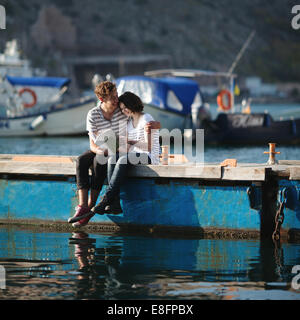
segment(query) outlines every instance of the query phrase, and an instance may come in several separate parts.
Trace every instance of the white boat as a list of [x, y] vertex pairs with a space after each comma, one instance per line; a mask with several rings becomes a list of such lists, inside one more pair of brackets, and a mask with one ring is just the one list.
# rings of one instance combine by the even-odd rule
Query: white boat
[[127, 91], [133, 92], [140, 97], [144, 104], [145, 112], [151, 114], [155, 120], [161, 122], [161, 128], [165, 128], [170, 131], [174, 129], [181, 129], [179, 130], [189, 129], [194, 127], [193, 114], [197, 114], [203, 105], [203, 99], [202, 94], [198, 85], [194, 80], [182, 78], [169, 77], [159, 78], [155, 78], [144, 76], [126, 76], [116, 79], [116, 82], [119, 95]]
[[[70, 82], [69, 78], [41, 77], [16, 77], [6, 76], [0, 83], [0, 90], [1, 94], [0, 105], [0, 136], [26, 136], [57, 135], [77, 135], [86, 133], [86, 117], [89, 110], [95, 106], [96, 98], [88, 96], [67, 101], [64, 96]], [[40, 96], [35, 92], [41, 92]]]
[[[32, 103], [33, 99], [35, 99], [34, 104], [54, 103], [58, 101], [60, 86], [46, 85], [48, 84], [37, 79], [52, 79], [46, 77], [46, 71], [36, 68], [31, 67], [30, 61], [26, 59], [22, 59], [18, 47], [17, 41], [15, 39], [6, 43], [6, 47], [3, 53], [0, 54], [0, 106], [8, 104], [16, 104], [17, 95], [14, 95], [16, 91], [21, 95], [24, 103]], [[4, 116], [2, 107], [2, 113], [0, 109], [0, 115]], [[23, 88], [26, 88], [25, 92], [23, 94]], [[33, 87], [30, 82], [34, 82]], [[39, 81], [40, 85], [35, 82]], [[12, 109], [12, 105], [8, 107]]]
[[95, 106], [95, 96], [80, 97], [74, 100], [70, 100], [67, 95], [68, 87], [71, 79], [59, 77], [48, 77], [44, 75], [47, 74], [39, 69], [31, 68], [29, 61], [21, 59], [17, 46], [17, 42], [13, 40], [6, 44], [6, 48], [4, 53], [0, 55], [0, 136], [26, 136], [57, 135], [77, 135], [86, 133], [86, 117], [89, 110]]
[[29, 115], [22, 115], [10, 117], [0, 117], [0, 136], [39, 136], [46, 135], [50, 136], [61, 135], [77, 135], [86, 133], [86, 117], [89, 110], [95, 106], [95, 99], [87, 97], [86, 98], [82, 98], [73, 104], [68, 104], [64, 105], [60, 104], [54, 105], [48, 110], [43, 112], [33, 113]]
[[19, 77], [19, 76], [26, 77], [42, 76], [46, 76], [46, 71], [42, 70], [38, 68], [32, 68], [29, 60], [21, 58], [20, 52], [18, 48], [18, 44], [16, 39], [7, 42], [4, 52], [0, 54], [0, 75], [3, 77], [7, 75]]
[[[68, 135], [77, 135], [86, 133], [86, 117], [89, 110], [94, 107], [96, 102], [94, 97], [83, 97], [67, 102], [64, 96], [70, 82], [69, 78], [41, 77], [16, 77], [6, 76], [0, 84], [1, 95], [0, 110], [0, 136], [15, 136]], [[41, 101], [40, 96], [35, 93], [39, 91], [44, 99]]]

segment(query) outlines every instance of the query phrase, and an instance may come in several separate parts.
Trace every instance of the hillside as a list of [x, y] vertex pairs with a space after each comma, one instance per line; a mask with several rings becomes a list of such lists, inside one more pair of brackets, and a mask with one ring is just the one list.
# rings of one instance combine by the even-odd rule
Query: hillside
[[169, 54], [172, 58], [172, 66], [180, 68], [196, 68], [223, 71], [228, 70], [243, 44], [252, 30], [256, 30], [256, 35], [242, 58], [235, 71], [243, 76], [254, 75], [260, 76], [266, 82], [300, 81], [300, 30], [293, 30], [291, 26], [291, 11], [294, 1], [280, 0], [269, 1], [263, 0], [242, 1], [224, 0], [213, 1], [209, 0], [165, 0], [159, 1], [145, 0], [29, 0], [5, 0], [1, 3], [6, 7], [7, 17], [7, 30], [1, 30], [0, 49], [3, 50], [5, 42], [13, 38], [19, 39], [25, 56], [33, 60], [35, 66], [47, 68], [49, 72], [58, 75], [63, 72], [59, 62], [63, 57], [97, 55], [142, 54]]

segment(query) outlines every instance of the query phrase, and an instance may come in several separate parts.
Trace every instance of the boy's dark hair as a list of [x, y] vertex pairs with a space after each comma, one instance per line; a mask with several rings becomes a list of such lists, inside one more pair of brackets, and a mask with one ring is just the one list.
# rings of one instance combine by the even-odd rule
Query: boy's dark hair
[[127, 109], [131, 110], [133, 112], [142, 112], [144, 108], [144, 106], [141, 100], [138, 96], [131, 92], [127, 91], [128, 92], [124, 92], [119, 98], [119, 103], [121, 103], [121, 102], [125, 105]]

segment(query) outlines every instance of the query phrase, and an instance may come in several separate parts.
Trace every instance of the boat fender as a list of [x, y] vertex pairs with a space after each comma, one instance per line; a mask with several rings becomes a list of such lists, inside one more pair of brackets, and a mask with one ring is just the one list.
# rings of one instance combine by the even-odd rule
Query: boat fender
[[45, 115], [41, 115], [39, 116], [33, 120], [29, 127], [30, 130], [34, 130], [38, 127], [46, 120], [46, 116]]
[[249, 203], [250, 208], [258, 211], [262, 209], [262, 192], [260, 187], [258, 187], [251, 185], [253, 186], [251, 186], [247, 188], [247, 192]]
[[297, 133], [297, 128], [295, 120], [292, 120], [292, 131], [293, 135], [296, 135]]
[[[222, 90], [221, 90], [217, 97], [217, 103], [219, 107], [220, 108], [224, 111], [227, 111], [231, 109], [232, 105], [232, 99], [230, 91], [224, 89]], [[227, 104], [224, 104], [223, 99], [224, 96], [226, 96], [228, 101]]]
[[200, 106], [196, 107], [192, 107], [192, 121], [193, 129], [196, 129], [203, 128], [204, 124], [210, 121], [211, 121], [211, 116], [210, 107], [208, 103], [205, 103]]
[[23, 93], [26, 92], [30, 93], [32, 97], [32, 102], [30, 103], [23, 103], [25, 109], [26, 108], [30, 108], [34, 106], [37, 102], [37, 98], [36, 94], [32, 89], [28, 88], [23, 88], [18, 92], [19, 96], [22, 96]]
[[5, 128], [9, 129], [10, 127], [9, 121], [4, 121], [2, 122], [1, 120], [0, 125], [0, 129]]
[[269, 114], [265, 114], [264, 117], [264, 125], [265, 127], [269, 127], [271, 124], [271, 118]]

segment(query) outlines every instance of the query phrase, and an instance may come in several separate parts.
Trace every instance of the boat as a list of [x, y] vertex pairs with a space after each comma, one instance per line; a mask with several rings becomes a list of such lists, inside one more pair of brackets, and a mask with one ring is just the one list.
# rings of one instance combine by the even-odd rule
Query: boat
[[[141, 77], [124, 77], [119, 79], [118, 86], [121, 92], [131, 90], [140, 95], [146, 106], [146, 110], [161, 121], [162, 127], [171, 130], [177, 128], [181, 130], [188, 129], [204, 129], [204, 139], [206, 144], [266, 144], [272, 142], [283, 144], [300, 144], [300, 118], [291, 118], [287, 120], [274, 120], [269, 113], [251, 113], [250, 99], [245, 102], [243, 106], [236, 106], [234, 100], [234, 92], [236, 75], [228, 72], [218, 72], [194, 69], [159, 69], [145, 72], [145, 78]], [[189, 82], [193, 78], [202, 76], [217, 77], [217, 78], [224, 77], [229, 81], [229, 89], [222, 89], [218, 95], [217, 100], [219, 106], [217, 118], [213, 119], [210, 110], [209, 104], [205, 102], [200, 89], [196, 90], [200, 94], [190, 93], [185, 91], [185, 81]], [[185, 113], [181, 115], [186, 120], [179, 122], [172, 122], [172, 117], [176, 118], [176, 111], [169, 112], [169, 117], [164, 117], [165, 109], [171, 109], [166, 98], [161, 105], [153, 103], [162, 93], [158, 90], [159, 86], [152, 86], [152, 91], [143, 84], [148, 83], [170, 83], [178, 81], [182, 86], [178, 86], [172, 93], [172, 101], [182, 101], [181, 97], [185, 95], [184, 99], [189, 102], [189, 106], [185, 108]], [[147, 95], [142, 95], [144, 90]], [[188, 94], [192, 95], [187, 99]]]
[[162, 128], [170, 130], [176, 128], [183, 130], [192, 126], [192, 121], [191, 116], [192, 110], [197, 110], [203, 103], [203, 97], [197, 82], [191, 79], [179, 78], [172, 77], [156, 78], [144, 76], [126, 76], [115, 79], [119, 96], [126, 91], [132, 91], [140, 97], [144, 104], [144, 111], [152, 115], [155, 120], [160, 122]]
[[[63, 94], [66, 92], [70, 80], [66, 78], [44, 77], [31, 77], [31, 78], [7, 76], [2, 84], [9, 83], [4, 90], [6, 91], [2, 96], [6, 95], [7, 100], [5, 105], [0, 105], [0, 136], [4, 137], [23, 136], [46, 136], [69, 135], [80, 135], [86, 133], [86, 117], [89, 110], [95, 106], [96, 101], [94, 97], [80, 97], [73, 100], [64, 100]], [[27, 102], [22, 99], [22, 95], [29, 95]], [[42, 92], [37, 96], [36, 92]], [[41, 95], [44, 99], [39, 100]]]
[[0, 136], [4, 137], [23, 136], [38, 136], [73, 135], [86, 134], [86, 117], [89, 110], [95, 106], [96, 100], [94, 96], [88, 96], [73, 98], [67, 93], [71, 82], [69, 78], [61, 77], [48, 77], [41, 70], [31, 68], [29, 61], [20, 59], [16, 41], [7, 42], [6, 50], [0, 57]]
[[206, 143], [240, 145], [262, 145], [272, 141], [282, 145], [285, 144], [300, 144], [300, 119], [295, 119], [275, 121], [269, 113], [255, 113], [251, 114], [237, 113], [230, 114], [224, 113], [220, 113], [215, 120], [203, 122], [204, 135]]
[[7, 41], [5, 47], [4, 52], [0, 54], [0, 75], [2, 76], [9, 75], [19, 77], [19, 76], [24, 77], [42, 76], [46, 76], [46, 71], [39, 68], [33, 68], [29, 60], [21, 58], [20, 51], [18, 47], [18, 43], [16, 39], [10, 40], [12, 41]]

